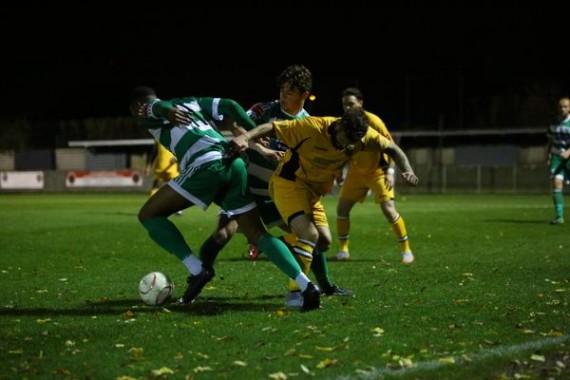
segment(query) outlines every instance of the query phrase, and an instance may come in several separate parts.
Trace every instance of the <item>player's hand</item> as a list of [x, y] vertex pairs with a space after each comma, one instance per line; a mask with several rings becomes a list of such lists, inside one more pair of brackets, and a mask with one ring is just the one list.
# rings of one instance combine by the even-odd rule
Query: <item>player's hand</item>
[[285, 153], [286, 152], [266, 148], [266, 147], [262, 145], [257, 145], [256, 149], [262, 156], [269, 160], [271, 160], [279, 162], [283, 157]]
[[181, 110], [175, 107], [168, 109], [168, 111], [167, 118], [170, 123], [174, 125], [186, 125], [191, 124], [192, 120], [188, 112], [186, 111]]
[[234, 154], [243, 153], [248, 147], [248, 140], [247, 136], [244, 134], [235, 137], [228, 141], [229, 147], [229, 151]]
[[402, 175], [403, 179], [411, 186], [412, 186], [416, 187], [419, 182], [419, 178], [412, 172], [403, 172]]

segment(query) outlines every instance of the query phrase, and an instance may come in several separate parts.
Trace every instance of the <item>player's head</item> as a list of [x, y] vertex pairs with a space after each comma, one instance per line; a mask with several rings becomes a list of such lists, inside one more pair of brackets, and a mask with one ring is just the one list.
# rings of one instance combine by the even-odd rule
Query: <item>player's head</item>
[[559, 109], [559, 115], [561, 119], [565, 119], [569, 114], [570, 116], [570, 98], [568, 97], [563, 97], [561, 98], [560, 98], [558, 103]]
[[157, 97], [155, 90], [153, 88], [146, 86], [137, 86], [132, 90], [130, 95], [129, 106], [130, 112], [132, 116], [137, 116], [138, 110], [141, 104], [145, 103]]
[[330, 131], [333, 144], [337, 149], [343, 149], [350, 145], [354, 144], [364, 137], [368, 131], [369, 121], [363, 108], [359, 107], [355, 107], [346, 111], [343, 116], [331, 125], [331, 131]]
[[284, 69], [278, 76], [276, 82], [280, 92], [279, 101], [280, 99], [281, 108], [286, 112], [293, 115], [299, 112], [303, 108], [305, 100], [308, 98], [312, 89], [312, 74], [309, 69], [302, 65], [292, 65]]
[[363, 107], [363, 102], [364, 100], [362, 92], [358, 88], [354, 87], [350, 87], [343, 90], [342, 95], [342, 105], [345, 112], [350, 109], [354, 107]]

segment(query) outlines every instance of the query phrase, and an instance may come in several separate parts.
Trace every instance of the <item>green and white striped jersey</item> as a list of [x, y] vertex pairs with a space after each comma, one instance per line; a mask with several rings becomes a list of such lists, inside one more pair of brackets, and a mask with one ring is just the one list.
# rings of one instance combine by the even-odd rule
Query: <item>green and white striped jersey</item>
[[565, 120], [560, 123], [556, 125], [551, 125], [548, 131], [548, 135], [551, 140], [551, 146], [550, 153], [555, 155], [559, 155], [566, 149], [570, 148], [570, 115]]
[[[164, 101], [156, 99], [148, 103], [145, 109], [145, 115], [140, 117], [141, 125], [150, 131], [151, 135], [176, 156], [182, 173], [188, 167], [196, 168], [208, 162], [222, 159], [227, 143], [224, 137], [219, 133], [214, 125], [214, 120], [222, 120], [223, 116], [219, 109], [220, 102], [226, 100], [218, 98], [208, 98], [186, 97]], [[187, 125], [172, 125], [166, 118], [168, 110], [173, 107], [186, 111], [193, 121]]]

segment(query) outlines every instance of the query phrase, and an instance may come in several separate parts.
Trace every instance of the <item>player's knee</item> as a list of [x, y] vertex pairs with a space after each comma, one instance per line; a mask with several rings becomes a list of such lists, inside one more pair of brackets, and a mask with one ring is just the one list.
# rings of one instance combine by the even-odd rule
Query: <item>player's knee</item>
[[224, 245], [230, 240], [234, 233], [229, 229], [220, 229], [222, 230], [215, 231], [212, 235], [213, 240], [218, 244], [223, 246]]

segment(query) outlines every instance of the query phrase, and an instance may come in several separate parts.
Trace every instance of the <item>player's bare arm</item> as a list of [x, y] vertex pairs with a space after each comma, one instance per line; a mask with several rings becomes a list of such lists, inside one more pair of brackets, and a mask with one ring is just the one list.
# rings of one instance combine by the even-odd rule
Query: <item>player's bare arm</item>
[[249, 141], [273, 135], [274, 132], [272, 123], [266, 123], [260, 125], [241, 135], [235, 137], [229, 141], [229, 146], [232, 151], [241, 153], [247, 149], [249, 145]]
[[415, 186], [419, 183], [419, 178], [415, 174], [407, 157], [400, 147], [392, 142], [391, 141], [386, 149], [386, 153], [393, 159], [395, 163], [401, 171], [403, 179], [411, 186]]

